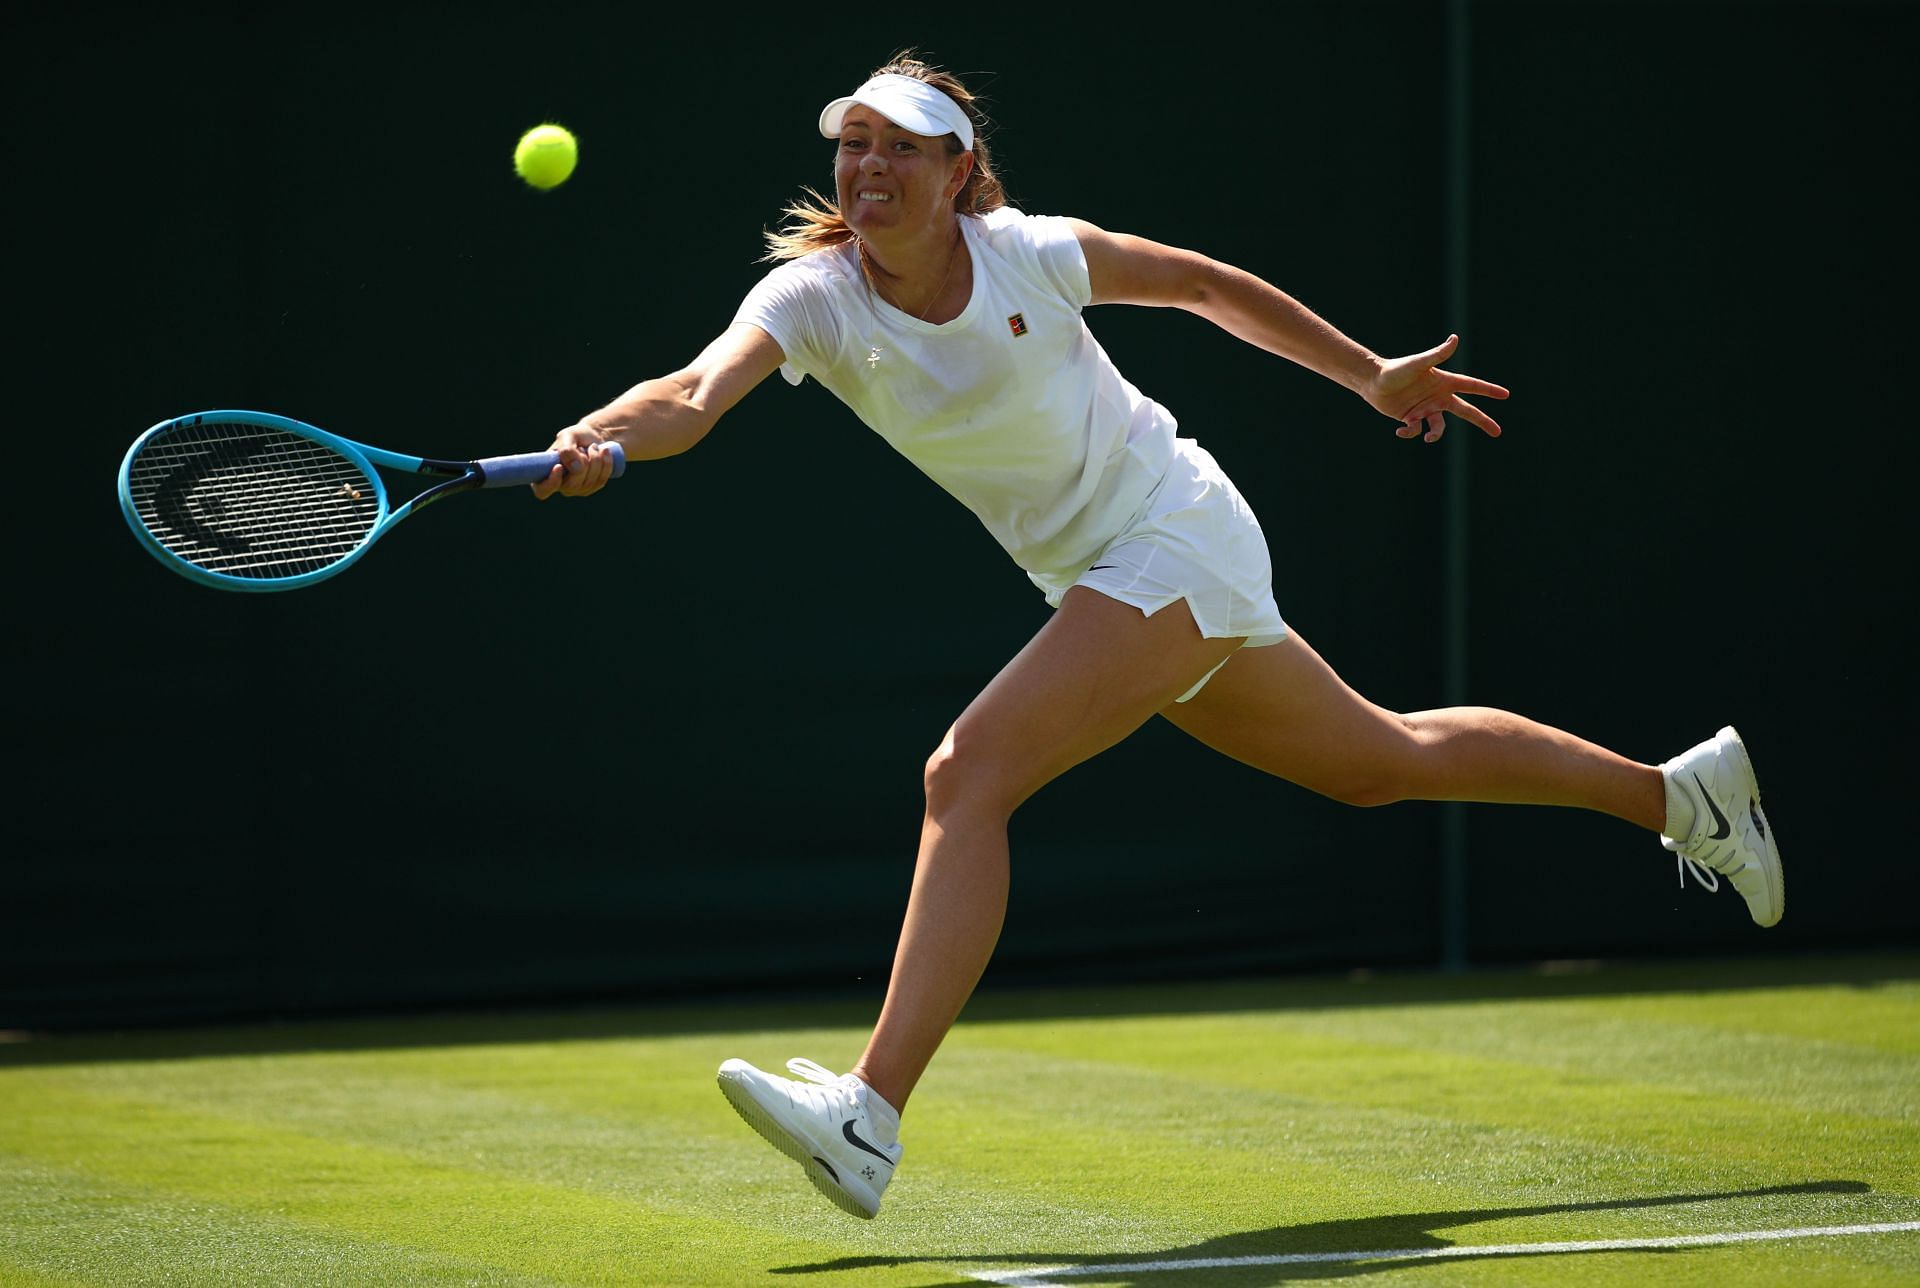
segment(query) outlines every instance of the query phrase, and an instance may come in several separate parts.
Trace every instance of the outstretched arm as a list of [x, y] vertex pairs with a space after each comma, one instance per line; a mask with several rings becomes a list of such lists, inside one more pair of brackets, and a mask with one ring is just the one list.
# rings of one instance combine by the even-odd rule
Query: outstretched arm
[[1252, 274], [1195, 252], [1101, 229], [1082, 220], [1071, 221], [1088, 263], [1094, 303], [1119, 303], [1182, 308], [1212, 322], [1246, 342], [1300, 364], [1352, 390], [1380, 412], [1400, 423], [1399, 436], [1439, 440], [1449, 412], [1498, 437], [1500, 425], [1462, 394], [1504, 399], [1509, 391], [1490, 382], [1441, 370], [1437, 365], [1457, 349], [1457, 335], [1423, 353], [1385, 360], [1345, 335], [1289, 295]]
[[642, 382], [558, 434], [551, 446], [562, 458], [548, 478], [532, 488], [541, 500], [555, 494], [580, 497], [598, 491], [611, 477], [611, 463], [597, 447], [602, 443], [617, 442], [628, 460], [650, 460], [678, 454], [694, 446], [746, 393], [778, 368], [785, 355], [776, 341], [759, 327], [737, 322], [715, 339], [688, 366], [669, 375]]

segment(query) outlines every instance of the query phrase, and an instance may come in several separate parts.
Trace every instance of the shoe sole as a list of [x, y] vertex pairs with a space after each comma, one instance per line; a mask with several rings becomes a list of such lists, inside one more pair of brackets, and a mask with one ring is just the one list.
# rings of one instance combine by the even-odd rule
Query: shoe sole
[[854, 1196], [841, 1186], [829, 1165], [815, 1155], [805, 1142], [788, 1132], [752, 1095], [746, 1087], [723, 1076], [716, 1078], [719, 1088], [739, 1116], [772, 1146], [800, 1165], [815, 1188], [837, 1207], [855, 1217], [865, 1220], [872, 1220], [878, 1212], [865, 1209]]
[[1752, 808], [1760, 823], [1766, 844], [1762, 867], [1768, 889], [1771, 907], [1776, 911], [1773, 919], [1760, 924], [1764, 927], [1775, 926], [1784, 914], [1784, 873], [1772, 827], [1761, 805], [1761, 793], [1750, 757], [1739, 734], [1731, 725], [1721, 731], [1737, 754], [1746, 780], [1752, 791]]

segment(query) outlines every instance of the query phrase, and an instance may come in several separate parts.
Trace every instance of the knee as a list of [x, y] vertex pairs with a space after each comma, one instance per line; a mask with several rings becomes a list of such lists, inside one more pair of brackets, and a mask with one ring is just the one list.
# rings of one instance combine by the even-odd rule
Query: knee
[[1319, 793], [1343, 804], [1365, 808], [1371, 808], [1395, 803], [1409, 799], [1411, 794], [1399, 777], [1381, 773], [1363, 772], [1350, 774], [1316, 786]]
[[976, 744], [962, 736], [957, 727], [948, 733], [926, 762], [923, 773], [923, 786], [928, 814], [937, 818], [962, 810], [986, 811], [1004, 817], [1010, 816], [1015, 803], [1003, 788], [992, 760]]
[[1319, 793], [1341, 803], [1363, 808], [1371, 808], [1423, 797], [1422, 786], [1425, 781], [1423, 767], [1432, 750], [1419, 723], [1409, 717], [1398, 717], [1396, 722], [1404, 734], [1379, 747], [1367, 760], [1345, 764], [1312, 785]]
[[961, 754], [954, 731], [950, 730], [927, 760], [923, 771], [923, 789], [929, 814], [939, 814], [967, 800], [973, 794], [969, 788], [970, 781], [976, 777], [972, 757]]

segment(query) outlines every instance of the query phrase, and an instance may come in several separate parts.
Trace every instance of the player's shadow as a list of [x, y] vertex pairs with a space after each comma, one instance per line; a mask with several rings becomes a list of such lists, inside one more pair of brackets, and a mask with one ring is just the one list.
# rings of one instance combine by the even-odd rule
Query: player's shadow
[[[1709, 1193], [1690, 1193], [1547, 1205], [1444, 1211], [1310, 1222], [1218, 1237], [1176, 1248], [1101, 1255], [1067, 1251], [1049, 1253], [1015, 1252], [925, 1258], [859, 1257], [773, 1268], [772, 1274], [796, 1274], [847, 1271], [925, 1261], [947, 1264], [981, 1262], [998, 1268], [1020, 1266], [1073, 1266], [1072, 1283], [1167, 1285], [1177, 1282], [1169, 1271], [1126, 1271], [1119, 1268], [1150, 1262], [1179, 1262], [1379, 1251], [1406, 1252], [1456, 1247], [1455, 1241], [1438, 1235], [1436, 1230], [1505, 1219], [1638, 1209], [1764, 1197], [1870, 1193], [1872, 1187], [1860, 1181], [1830, 1180]], [[1358, 1261], [1331, 1261], [1195, 1268], [1209, 1288], [1357, 1276], [1405, 1267], [1411, 1260], [1387, 1257]], [[1535, 1254], [1511, 1251], [1457, 1254], [1448, 1261], [1536, 1255], [1572, 1255], [1564, 1251]], [[1612, 1249], [1611, 1251], [1664, 1252], [1677, 1249]], [[1112, 1275], [1101, 1275], [1098, 1266], [1115, 1266]], [[969, 1278], [957, 1282], [975, 1288], [980, 1280]]]

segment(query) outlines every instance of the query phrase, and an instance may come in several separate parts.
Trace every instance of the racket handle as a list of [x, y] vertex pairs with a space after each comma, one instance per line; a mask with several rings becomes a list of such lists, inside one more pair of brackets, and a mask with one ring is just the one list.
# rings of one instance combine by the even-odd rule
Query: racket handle
[[[530, 484], [544, 480], [561, 458], [555, 451], [534, 453], [486, 458], [475, 462], [482, 473], [482, 486], [488, 488]], [[606, 450], [612, 460], [613, 478], [622, 477], [625, 467], [624, 453], [618, 443], [607, 443]]]

